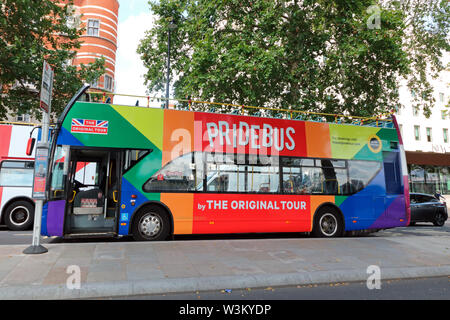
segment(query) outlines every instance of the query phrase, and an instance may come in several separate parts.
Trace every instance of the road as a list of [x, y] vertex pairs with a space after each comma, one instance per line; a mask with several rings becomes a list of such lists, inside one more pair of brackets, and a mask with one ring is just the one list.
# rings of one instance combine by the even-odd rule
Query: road
[[391, 280], [381, 281], [381, 288], [369, 290], [365, 282], [351, 283], [335, 283], [320, 285], [306, 285], [290, 287], [282, 287], [250, 288], [235, 290], [207, 291], [203, 292], [194, 292], [178, 294], [169, 294], [136, 296], [118, 297], [112, 298], [119, 300], [127, 299], [132, 300], [248, 300], [360, 300], [450, 300], [450, 277], [445, 277], [418, 279], [398, 280]]
[[[380, 238], [410, 236], [435, 236], [437, 237], [450, 235], [450, 218], [443, 227], [436, 227], [429, 223], [419, 223], [414, 226], [390, 229], [367, 235], [364, 237], [373, 237]], [[296, 238], [309, 237], [308, 235], [295, 233], [280, 234], [251, 234], [229, 235], [190, 235], [176, 236], [175, 240], [200, 240], [233, 239], [251, 239], [274, 238]], [[31, 244], [32, 240], [32, 231], [11, 231], [6, 228], [6, 226], [0, 226], [0, 245]], [[42, 243], [81, 242], [112, 242], [133, 241], [128, 237], [121, 238], [119, 239], [104, 239], [106, 238], [90, 239], [64, 240], [58, 237], [48, 238], [42, 238]]]

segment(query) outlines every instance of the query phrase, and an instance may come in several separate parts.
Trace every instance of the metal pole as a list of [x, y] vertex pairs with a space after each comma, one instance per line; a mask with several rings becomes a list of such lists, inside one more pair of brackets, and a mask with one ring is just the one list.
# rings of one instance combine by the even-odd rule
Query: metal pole
[[[33, 232], [32, 245], [23, 251], [24, 254], [40, 254], [48, 252], [48, 249], [40, 244], [41, 230], [41, 224], [44, 201], [43, 199], [35, 199], [35, 210]], [[36, 160], [37, 158], [38, 146], [46, 150], [48, 156], [49, 147], [48, 140], [49, 128], [51, 108], [51, 96], [53, 84], [53, 72], [51, 78], [49, 85], [50, 98], [48, 103], [48, 107], [47, 111], [43, 110], [43, 119], [42, 126], [41, 139], [36, 148]], [[46, 194], [46, 189], [43, 193]], [[47, 175], [47, 172], [44, 174]], [[36, 168], [35, 173], [36, 175]]]
[[169, 26], [168, 33], [168, 42], [167, 61], [167, 65], [166, 90], [166, 99], [165, 108], [168, 109], [169, 107], [169, 89], [170, 71], [170, 54], [171, 30]]
[[[32, 245], [23, 251], [24, 254], [40, 254], [48, 252], [48, 249], [40, 244], [41, 223], [44, 200], [36, 199], [35, 202], [35, 211], [32, 242]], [[43, 123], [42, 127], [41, 140], [38, 145], [37, 148], [40, 146], [46, 148], [47, 152], [49, 151], [48, 143], [49, 119], [50, 107], [49, 105], [49, 112], [43, 112]]]

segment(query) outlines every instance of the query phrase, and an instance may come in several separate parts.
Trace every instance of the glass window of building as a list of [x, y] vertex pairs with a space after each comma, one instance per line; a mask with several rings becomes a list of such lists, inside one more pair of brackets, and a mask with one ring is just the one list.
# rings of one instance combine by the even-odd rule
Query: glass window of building
[[418, 141], [420, 140], [420, 126], [415, 125], [414, 128], [414, 132], [415, 140]]
[[441, 117], [444, 121], [447, 117], [447, 110], [441, 110]]
[[419, 107], [418, 106], [414, 106], [413, 109], [413, 116], [418, 116], [419, 114]]
[[448, 143], [448, 130], [449, 129], [445, 128], [443, 130], [443, 137], [444, 143]]
[[409, 168], [409, 179], [411, 186], [411, 192], [424, 192], [425, 175], [425, 171], [424, 170], [421, 166], [417, 165], [410, 165]]
[[19, 114], [21, 115], [17, 115], [16, 120], [19, 122], [30, 122], [30, 115], [28, 114]]
[[439, 191], [439, 168], [434, 166], [425, 166], [425, 174], [426, 172], [425, 179], [426, 179], [425, 184], [425, 193], [430, 194], [434, 194], [438, 189]]
[[444, 103], [444, 93], [439, 93], [439, 101], [442, 103]]
[[441, 194], [450, 194], [450, 168], [448, 167], [440, 167], [439, 170], [439, 176], [440, 188]]
[[99, 20], [93, 19], [89, 19], [88, 22], [87, 31], [87, 35], [92, 36], [99, 36], [99, 24], [100, 24]]
[[446, 195], [450, 194], [450, 167], [437, 166], [417, 165], [408, 165], [410, 188], [410, 192], [433, 194], [439, 191], [441, 194]]
[[108, 90], [112, 91], [113, 87], [113, 80], [111, 76], [107, 75], [105, 75], [104, 78], [104, 88]]
[[426, 129], [427, 142], [432, 142], [432, 128], [428, 127]]
[[99, 88], [99, 83], [98, 79], [94, 79], [96, 80], [92, 80], [91, 87], [95, 88]]

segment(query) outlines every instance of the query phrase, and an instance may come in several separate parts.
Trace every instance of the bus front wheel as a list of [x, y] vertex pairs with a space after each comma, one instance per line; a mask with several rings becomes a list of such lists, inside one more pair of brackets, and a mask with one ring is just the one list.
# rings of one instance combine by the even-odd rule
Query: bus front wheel
[[331, 238], [332, 237], [338, 237], [342, 235], [344, 227], [342, 221], [341, 217], [338, 211], [331, 207], [324, 207], [318, 211], [315, 215], [314, 220], [314, 224], [312, 232], [314, 236], [319, 237]]
[[166, 239], [170, 232], [170, 222], [167, 214], [164, 209], [158, 206], [151, 205], [141, 208], [136, 214], [133, 220], [132, 229], [133, 238], [137, 241], [158, 241]]

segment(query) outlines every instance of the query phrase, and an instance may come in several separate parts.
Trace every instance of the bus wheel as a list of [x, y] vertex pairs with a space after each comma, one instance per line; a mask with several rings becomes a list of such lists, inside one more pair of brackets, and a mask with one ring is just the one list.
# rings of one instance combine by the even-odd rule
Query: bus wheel
[[34, 209], [33, 205], [29, 202], [24, 200], [14, 202], [8, 206], [5, 212], [5, 223], [9, 229], [15, 231], [19, 231], [28, 230], [32, 225], [34, 221]]
[[314, 218], [313, 235], [317, 237], [337, 237], [342, 235], [343, 231], [343, 225], [342, 220], [339, 213], [334, 208], [330, 207], [324, 207], [317, 212]]
[[143, 208], [138, 211], [135, 218], [133, 220], [132, 230], [133, 238], [137, 241], [158, 241], [166, 239], [170, 232], [170, 224], [168, 216], [164, 209], [158, 206], [152, 205]]

